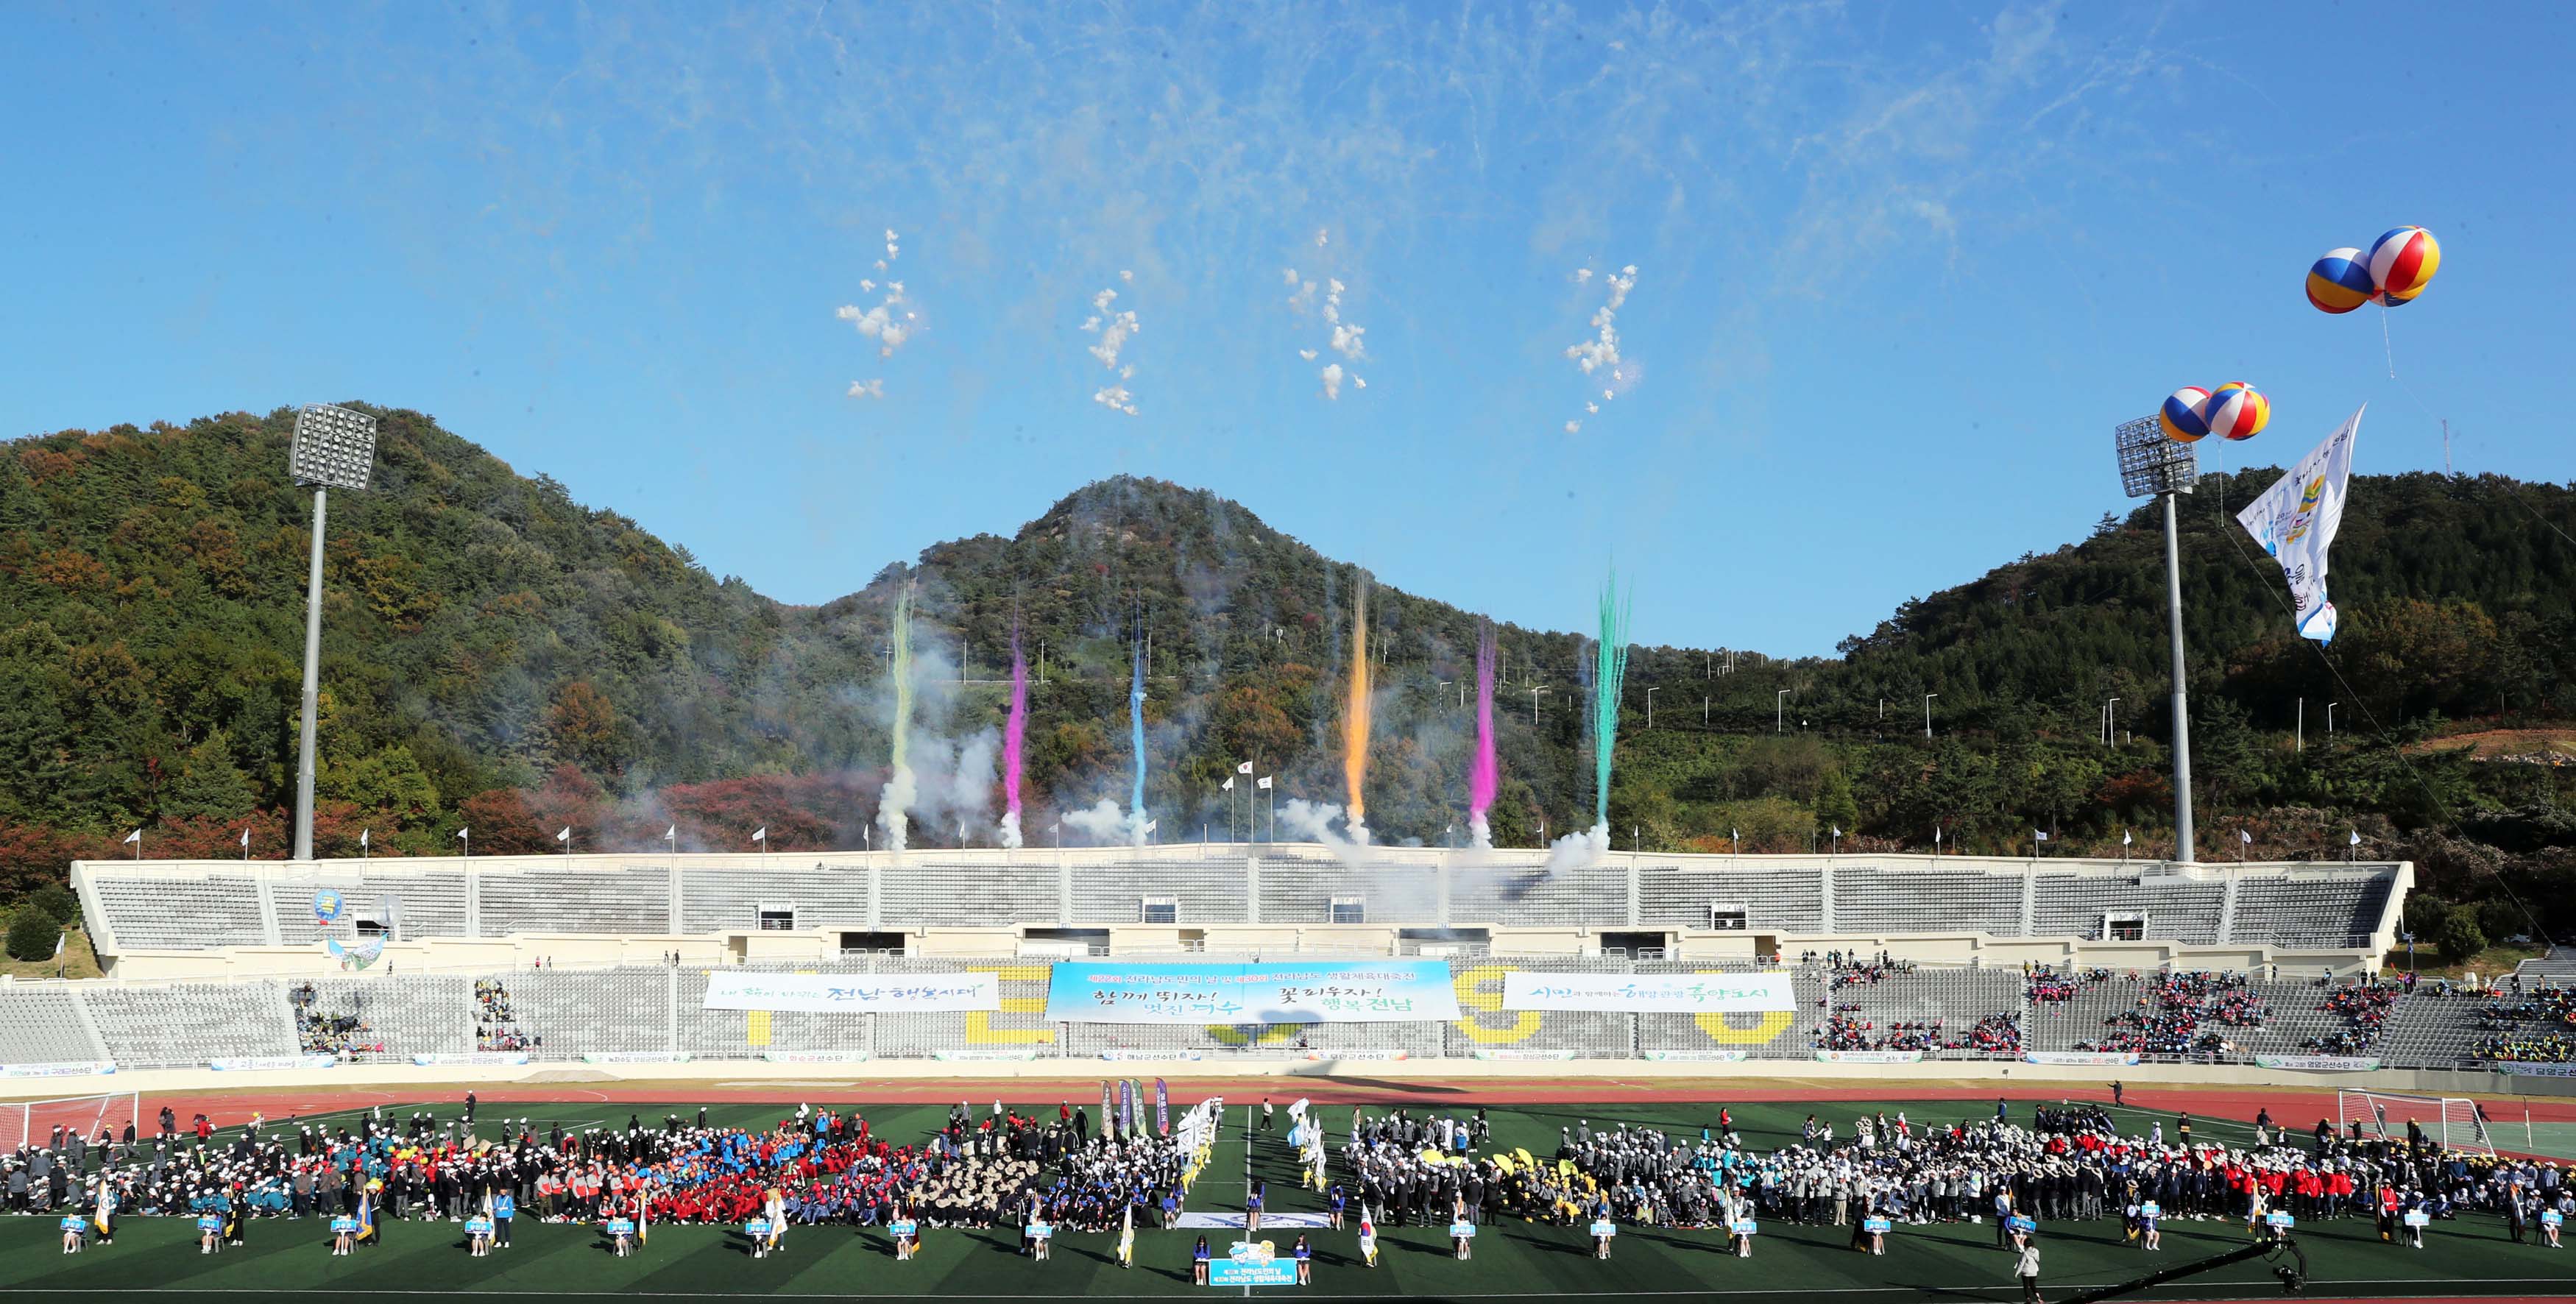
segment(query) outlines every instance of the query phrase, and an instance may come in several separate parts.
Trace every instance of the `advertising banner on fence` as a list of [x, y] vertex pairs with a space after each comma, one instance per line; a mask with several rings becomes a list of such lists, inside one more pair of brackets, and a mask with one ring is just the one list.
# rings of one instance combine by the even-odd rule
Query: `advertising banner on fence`
[[688, 1063], [693, 1056], [687, 1052], [655, 1051], [587, 1052], [581, 1057], [584, 1063], [606, 1064]]
[[72, 1062], [40, 1062], [0, 1064], [0, 1078], [34, 1078], [84, 1076], [116, 1072], [113, 1063], [104, 1061], [76, 1061]]
[[1715, 1048], [1677, 1051], [1669, 1050], [1649, 1050], [1644, 1053], [1644, 1058], [1657, 1061], [1686, 1061], [1741, 1062], [1748, 1058], [1747, 1050], [1732, 1048]]
[[1798, 1005], [1787, 973], [1670, 975], [1535, 972], [1515, 969], [1505, 975], [1502, 1009], [1618, 1012], [1701, 1013], [1765, 1013], [1797, 1010]]
[[335, 1055], [318, 1053], [301, 1055], [224, 1057], [210, 1060], [207, 1067], [215, 1071], [257, 1071], [336, 1068], [340, 1062]]
[[2256, 1060], [2258, 1066], [2271, 1069], [2318, 1071], [2375, 1071], [2381, 1066], [2381, 1061], [2374, 1057], [2355, 1057], [2320, 1055], [2257, 1055]]
[[712, 971], [701, 1009], [825, 1013], [999, 1011], [998, 975], [989, 972], [919, 975], [792, 974]]
[[1046, 1017], [1052, 1021], [1135, 1024], [1300, 1024], [1374, 1022], [1455, 1021], [1460, 1013], [1447, 962], [1443, 960], [1393, 960], [1264, 964], [1068, 962], [1051, 965]]
[[529, 1064], [531, 1058], [524, 1052], [439, 1052], [414, 1054], [411, 1058], [415, 1066], [455, 1065], [516, 1066]]
[[1922, 1052], [1918, 1050], [1818, 1050], [1813, 1053], [1817, 1062], [1869, 1064], [1896, 1064], [1921, 1062]]
[[2081, 1066], [2135, 1066], [2140, 1060], [2135, 1052], [2101, 1051], [2041, 1051], [2033, 1050], [2023, 1053], [2023, 1062], [2038, 1065]]
[[2490, 1065], [2494, 1070], [2512, 1076], [2565, 1078], [2576, 1077], [2576, 1063], [2548, 1062], [2518, 1062], [2498, 1061]]
[[824, 1063], [862, 1061], [870, 1057], [864, 1052], [857, 1053], [826, 1050], [789, 1050], [769, 1049], [761, 1052], [757, 1058], [770, 1062], [795, 1063]]

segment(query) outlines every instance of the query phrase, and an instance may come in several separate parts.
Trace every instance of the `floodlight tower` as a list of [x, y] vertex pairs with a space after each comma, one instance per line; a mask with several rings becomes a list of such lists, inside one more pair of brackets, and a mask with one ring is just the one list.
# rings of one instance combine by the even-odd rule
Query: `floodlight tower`
[[302, 687], [298, 785], [292, 859], [311, 861], [316, 764], [316, 734], [325, 526], [328, 488], [362, 491], [368, 487], [376, 438], [376, 418], [365, 413], [328, 404], [316, 404], [298, 410], [290, 452], [290, 476], [295, 484], [314, 488], [307, 596], [307, 617]]
[[2196, 459], [2190, 445], [2165, 436], [2159, 417], [2153, 415], [2116, 426], [2115, 445], [2123, 488], [2129, 498], [2156, 496], [2162, 500], [2167, 574], [2172, 691], [2171, 697], [2177, 862], [2195, 863], [2184, 648], [2176, 503], [2179, 494], [2194, 492], [2197, 478]]

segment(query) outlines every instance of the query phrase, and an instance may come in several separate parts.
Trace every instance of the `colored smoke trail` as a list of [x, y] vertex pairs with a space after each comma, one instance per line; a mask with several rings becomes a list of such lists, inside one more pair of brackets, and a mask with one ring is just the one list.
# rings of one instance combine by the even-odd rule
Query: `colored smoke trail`
[[1597, 647], [1592, 721], [1596, 755], [1596, 829], [1605, 830], [1621, 695], [1628, 652], [1629, 602], [1618, 594], [1614, 567], [1600, 598], [1600, 635]]
[[898, 852], [905, 849], [908, 829], [907, 811], [916, 798], [916, 780], [908, 758], [913, 693], [911, 636], [913, 589], [908, 581], [898, 596], [891, 623], [891, 675], [894, 691], [894, 710], [891, 725], [890, 776], [880, 798], [877, 821], [885, 836], [885, 849]]
[[1482, 630], [1478, 645], [1476, 683], [1476, 750], [1469, 777], [1470, 824], [1473, 843], [1479, 847], [1491, 847], [1488, 814], [1498, 794], [1499, 777], [1494, 728], [1494, 692], [1496, 637], [1490, 625]]
[[1148, 824], [1144, 809], [1146, 776], [1146, 746], [1143, 713], [1145, 698], [1145, 646], [1140, 628], [1133, 656], [1130, 699], [1131, 709], [1131, 745], [1134, 767], [1129, 820], [1131, 841], [1135, 845], [1143, 845]]
[[1005, 810], [1002, 822], [1002, 839], [1005, 849], [1016, 849], [1022, 845], [1021, 822], [1022, 800], [1023, 748], [1026, 729], [1028, 670], [1018, 626], [1015, 620], [1012, 636], [1012, 685], [1004, 741], [1004, 782]]
[[1371, 690], [1367, 635], [1366, 604], [1369, 580], [1364, 573], [1359, 577], [1354, 605], [1352, 663], [1343, 727], [1344, 769], [1346, 782], [1348, 827], [1353, 841], [1365, 844], [1368, 840], [1363, 792], [1371, 725]]

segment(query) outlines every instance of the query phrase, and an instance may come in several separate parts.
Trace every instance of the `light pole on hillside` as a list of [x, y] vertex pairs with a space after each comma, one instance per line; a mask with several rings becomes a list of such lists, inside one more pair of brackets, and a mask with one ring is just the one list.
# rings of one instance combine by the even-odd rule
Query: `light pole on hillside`
[[365, 413], [327, 404], [315, 404], [298, 410], [290, 450], [290, 477], [296, 485], [313, 487], [313, 511], [308, 573], [306, 634], [302, 683], [297, 798], [291, 859], [311, 861], [316, 758], [316, 727], [327, 490], [334, 487], [360, 492], [368, 488], [376, 437], [376, 418]]
[[1931, 703], [1940, 694], [1928, 692], [1925, 696], [1925, 734], [1927, 739], [1933, 738]]
[[1646, 726], [1650, 731], [1653, 727], [1653, 694], [1659, 690], [1655, 687], [1650, 687], [1646, 690], [1647, 702], [1647, 717]]
[[2120, 424], [2115, 429], [2115, 450], [2124, 492], [2131, 498], [2158, 497], [2163, 507], [2170, 644], [2172, 735], [2177, 862], [2188, 864], [2196, 861], [2191, 795], [2188, 714], [2177, 519], [2177, 496], [2194, 491], [2197, 478], [2196, 460], [2189, 444], [2165, 437], [2159, 417], [2152, 415]]
[[1782, 689], [1775, 692], [1775, 734], [1785, 733], [1785, 698], [1792, 690]]

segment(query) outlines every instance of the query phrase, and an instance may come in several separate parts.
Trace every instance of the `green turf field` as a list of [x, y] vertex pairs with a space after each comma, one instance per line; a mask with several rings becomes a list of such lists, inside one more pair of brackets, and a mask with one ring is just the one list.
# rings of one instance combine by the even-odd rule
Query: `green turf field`
[[[1111, 1259], [1114, 1237], [1066, 1234], [1049, 1264], [1019, 1258], [1014, 1231], [930, 1231], [919, 1259], [898, 1265], [882, 1232], [806, 1226], [791, 1232], [787, 1254], [753, 1261], [731, 1228], [661, 1226], [638, 1256], [615, 1260], [592, 1229], [519, 1219], [514, 1249], [469, 1259], [458, 1224], [387, 1221], [383, 1248], [334, 1260], [321, 1221], [257, 1220], [245, 1248], [200, 1256], [187, 1218], [126, 1218], [115, 1245], [61, 1257], [52, 1217], [0, 1219], [0, 1292], [28, 1300], [147, 1293], [181, 1298], [273, 1294], [755, 1297], [822, 1295], [971, 1298], [1099, 1297], [1219, 1293], [1189, 1284], [1190, 1231], [1139, 1230], [1138, 1267], [1121, 1271]], [[1485, 1229], [1473, 1261], [1453, 1261], [1438, 1229], [1383, 1229], [1380, 1268], [1358, 1264], [1353, 1233], [1316, 1232], [1315, 1296], [1448, 1298], [1636, 1297], [1760, 1300], [2019, 1299], [1989, 1226], [1900, 1228], [1880, 1259], [1849, 1251], [1842, 1230], [1766, 1222], [1749, 1261], [1721, 1254], [1714, 1233], [1625, 1230], [1609, 1263], [1592, 1260], [1582, 1231], [1509, 1223]], [[2498, 1221], [2479, 1217], [2435, 1228], [2423, 1252], [2381, 1245], [2358, 1220], [2303, 1228], [2315, 1295], [2388, 1297], [2576, 1294], [2576, 1253], [2508, 1243]], [[2121, 1242], [2116, 1222], [2050, 1224], [2042, 1238], [2051, 1298], [2085, 1284], [2113, 1282], [2242, 1244], [2233, 1224], [2168, 1223], [2165, 1253], [2151, 1257]], [[1296, 1162], [1281, 1133], [1247, 1136], [1251, 1110], [1232, 1106], [1224, 1139], [1188, 1204], [1195, 1211], [1239, 1210], [1247, 1174], [1269, 1181], [1272, 1210], [1318, 1208], [1313, 1196], [1296, 1190]], [[1545, 1152], [1574, 1120], [1661, 1126], [1693, 1138], [1717, 1107], [1640, 1102], [1491, 1111], [1497, 1145]], [[696, 1106], [486, 1105], [482, 1113], [607, 1126]], [[2277, 1293], [2262, 1265], [2247, 1263], [2136, 1297], [2177, 1300]], [[1748, 1143], [1765, 1150], [1793, 1139], [1809, 1105], [1743, 1105], [1734, 1112]], [[1849, 1118], [1880, 1107], [1925, 1122], [1991, 1114], [1991, 1105], [1893, 1101], [1812, 1106], [1847, 1132]], [[944, 1107], [866, 1108], [875, 1132], [895, 1141], [926, 1134], [944, 1119]], [[788, 1111], [779, 1106], [713, 1108], [711, 1121], [764, 1127]], [[1322, 1113], [1335, 1137], [1348, 1125], [1348, 1105]]]

